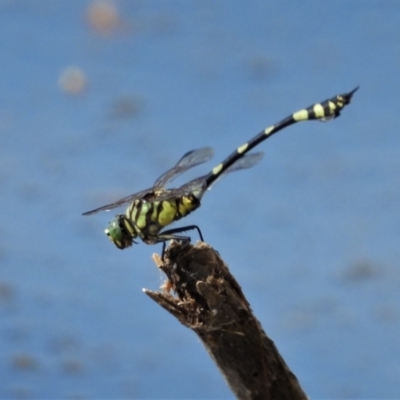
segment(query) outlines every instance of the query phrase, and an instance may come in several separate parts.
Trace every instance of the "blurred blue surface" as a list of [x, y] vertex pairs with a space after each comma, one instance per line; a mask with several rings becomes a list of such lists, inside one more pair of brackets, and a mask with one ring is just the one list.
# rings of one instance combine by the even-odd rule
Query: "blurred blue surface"
[[[117, 1], [108, 4], [85, 1], [0, 1], [1, 66], [0, 89], [0, 180], [2, 217], [0, 223], [0, 398], [233, 398], [231, 393], [194, 334], [182, 327], [141, 292], [142, 287], [157, 289], [164, 280], [149, 257], [161, 248], [142, 245], [119, 252], [102, 233], [114, 212], [83, 218], [81, 213], [149, 186], [187, 150], [210, 145], [216, 150], [215, 162], [181, 178], [177, 184], [202, 174], [259, 131], [300, 108], [361, 86], [353, 101], [340, 118], [328, 123], [304, 123], [292, 127], [259, 146], [267, 155], [259, 166], [226, 179], [204, 198], [202, 207], [183, 222], [200, 225], [207, 242], [219, 251], [236, 276], [262, 324], [311, 398], [400, 398], [400, 264], [400, 142], [399, 135], [400, 3], [392, 1], [303, 2], [257, 1]], [[70, 89], [62, 84], [74, 65], [83, 85]]]

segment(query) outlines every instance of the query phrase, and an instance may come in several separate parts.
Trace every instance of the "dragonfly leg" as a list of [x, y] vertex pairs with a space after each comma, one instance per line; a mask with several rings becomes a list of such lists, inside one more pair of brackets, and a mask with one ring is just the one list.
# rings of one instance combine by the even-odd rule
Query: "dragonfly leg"
[[[191, 225], [187, 226], [171, 229], [165, 231], [160, 233], [159, 237], [163, 240], [166, 236], [173, 236], [177, 233], [185, 232], [191, 230], [197, 230], [198, 233], [201, 240], [201, 241], [205, 242], [204, 241], [200, 228], [196, 225]], [[176, 237], [171, 237], [171, 239], [175, 239], [175, 238]], [[167, 241], [170, 238], [166, 238]], [[178, 239], [176, 239], [176, 240], [180, 240]]]
[[184, 245], [186, 245], [190, 243], [191, 238], [187, 236], [173, 235], [169, 236], [169, 237], [162, 240], [162, 250], [161, 259], [164, 260], [166, 246], [166, 242], [169, 240], [175, 240], [180, 242]]
[[162, 255], [161, 257], [163, 261], [164, 259], [166, 245], [166, 241], [171, 240], [176, 240], [181, 242], [185, 244], [189, 243], [191, 239], [189, 236], [187, 236], [175, 235], [178, 233], [185, 232], [189, 230], [197, 230], [198, 233], [201, 240], [201, 241], [205, 242], [204, 241], [201, 231], [197, 225], [191, 225], [183, 227], [177, 228], [176, 228], [165, 231], [158, 235], [159, 242], [160, 241], [162, 241]]

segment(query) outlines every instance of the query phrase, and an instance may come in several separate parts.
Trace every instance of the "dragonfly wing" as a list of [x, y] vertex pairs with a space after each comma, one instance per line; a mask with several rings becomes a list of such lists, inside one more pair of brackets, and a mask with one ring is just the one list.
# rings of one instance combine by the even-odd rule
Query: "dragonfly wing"
[[188, 152], [182, 156], [175, 166], [160, 176], [156, 181], [154, 185], [154, 189], [159, 189], [165, 187], [166, 184], [170, 182], [183, 173], [189, 169], [208, 161], [213, 157], [214, 153], [212, 147], [206, 147], [204, 148], [197, 149]]
[[206, 175], [199, 177], [185, 184], [178, 189], [174, 189], [178, 191], [179, 191], [180, 195], [188, 195], [192, 194], [195, 195], [198, 199], [202, 199], [201, 198], [207, 189], [206, 183], [206, 179], [209, 175]]
[[146, 194], [151, 193], [152, 193], [153, 189], [151, 187], [150, 189], [144, 190], [140, 192], [130, 195], [119, 200], [115, 202], [95, 209], [84, 213], [81, 215], [88, 216], [86, 215], [91, 215], [97, 213], [101, 211], [108, 211], [115, 208], [119, 207], [125, 204], [130, 203], [137, 199], [137, 198], [141, 198], [145, 196]]
[[223, 178], [229, 173], [237, 171], [242, 169], [246, 169], [251, 168], [260, 162], [264, 156], [264, 152], [257, 152], [244, 155], [243, 157], [238, 160], [224, 172], [208, 187], [206, 182], [208, 175], [204, 175], [189, 182], [177, 189], [172, 190], [171, 192], [177, 191], [177, 195], [181, 196], [191, 194], [195, 195], [199, 199], [201, 199], [205, 192], [213, 187], [216, 182]]
[[156, 197], [160, 201], [171, 198], [171, 191], [164, 191], [159, 195], [156, 194], [157, 190], [161, 189], [168, 183], [184, 172], [193, 167], [208, 161], [213, 157], [213, 149], [209, 147], [206, 147], [190, 151], [183, 155], [176, 165], [158, 178], [153, 187], [123, 198], [115, 202], [95, 209], [82, 214], [85, 216], [94, 214], [103, 211], [107, 211], [121, 206], [125, 204], [130, 203], [139, 198], [142, 198], [149, 194]]
[[214, 185], [228, 174], [239, 170], [251, 168], [258, 164], [262, 159], [265, 153], [261, 152], [256, 152], [254, 153], [246, 154], [232, 165], [215, 180], [207, 189], [207, 190], [211, 190]]

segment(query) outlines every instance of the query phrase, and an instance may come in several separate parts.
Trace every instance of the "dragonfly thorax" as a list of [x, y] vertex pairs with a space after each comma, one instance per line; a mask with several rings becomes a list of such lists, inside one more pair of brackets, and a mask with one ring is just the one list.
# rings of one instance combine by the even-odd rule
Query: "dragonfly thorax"
[[185, 216], [200, 206], [200, 202], [193, 194], [182, 195], [166, 190], [160, 196], [156, 195], [148, 201], [149, 196], [145, 200], [139, 199], [135, 200], [128, 208], [125, 215], [126, 219], [130, 223], [127, 227], [128, 231], [133, 231], [146, 243], [151, 244], [159, 242], [159, 234], [162, 229]]
[[167, 190], [161, 193], [165, 196], [160, 200], [157, 192], [150, 192], [141, 199], [135, 199], [128, 208], [125, 215], [117, 215], [109, 224], [105, 231], [108, 237], [119, 249], [123, 249], [132, 246], [134, 239], [138, 237], [147, 244], [153, 244], [170, 239], [165, 239], [160, 231], [167, 226], [187, 215], [200, 206], [200, 202], [194, 194], [189, 194], [182, 196], [168, 196]]

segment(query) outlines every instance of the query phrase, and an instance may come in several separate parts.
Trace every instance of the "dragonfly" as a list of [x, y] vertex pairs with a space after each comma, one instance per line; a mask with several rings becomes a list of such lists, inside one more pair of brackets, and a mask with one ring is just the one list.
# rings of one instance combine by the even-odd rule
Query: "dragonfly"
[[143, 190], [112, 203], [84, 213], [85, 216], [114, 209], [123, 205], [128, 204], [125, 214], [117, 214], [105, 230], [105, 234], [117, 248], [122, 249], [132, 246], [136, 238], [147, 244], [163, 243], [162, 255], [164, 255], [165, 243], [170, 240], [175, 240], [185, 243], [190, 242], [190, 236], [181, 234], [191, 230], [197, 230], [200, 238], [204, 242], [201, 231], [197, 225], [188, 225], [176, 228], [163, 230], [168, 226], [186, 216], [200, 207], [203, 195], [209, 190], [221, 179], [230, 173], [244, 169], [252, 168], [260, 162], [264, 152], [248, 153], [256, 146], [279, 131], [298, 122], [315, 120], [327, 121], [338, 117], [345, 106], [349, 104], [354, 94], [360, 88], [357, 87], [350, 92], [338, 95], [295, 112], [277, 123], [266, 128], [247, 142], [241, 145], [223, 161], [217, 165], [207, 174], [192, 180], [178, 188], [165, 188], [169, 183], [188, 170], [210, 160], [213, 156], [213, 149], [209, 147], [192, 150], [183, 155], [176, 164], [157, 179], [151, 188]]

